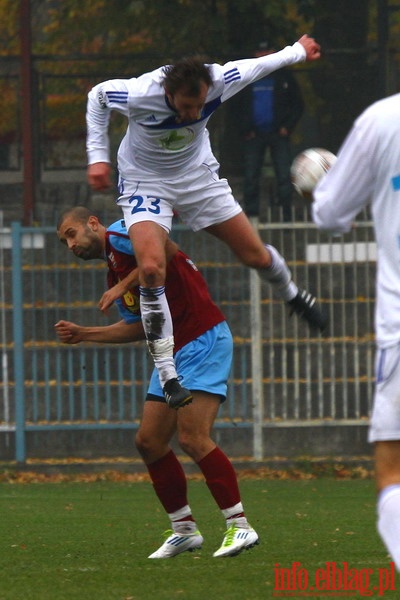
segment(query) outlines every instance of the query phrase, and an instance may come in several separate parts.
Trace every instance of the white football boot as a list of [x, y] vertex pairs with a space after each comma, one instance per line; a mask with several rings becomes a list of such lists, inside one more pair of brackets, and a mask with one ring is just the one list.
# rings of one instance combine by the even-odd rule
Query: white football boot
[[172, 530], [168, 530], [165, 532], [166, 540], [158, 549], [147, 558], [156, 559], [160, 559], [171, 558], [185, 551], [193, 551], [201, 548], [203, 542], [203, 538], [198, 530], [197, 530], [190, 534], [173, 532]]
[[235, 556], [244, 550], [248, 550], [259, 543], [259, 537], [253, 528], [247, 523], [239, 525], [237, 522], [233, 522], [228, 528], [226, 532], [221, 546], [213, 555], [213, 557], [222, 557]]

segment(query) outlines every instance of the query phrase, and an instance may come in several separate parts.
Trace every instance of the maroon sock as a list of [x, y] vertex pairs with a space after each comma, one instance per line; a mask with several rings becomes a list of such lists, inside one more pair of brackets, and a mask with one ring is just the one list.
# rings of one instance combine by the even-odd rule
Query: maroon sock
[[225, 454], [217, 447], [203, 458], [198, 464], [205, 478], [207, 485], [217, 504], [221, 510], [229, 508], [234, 506], [240, 502], [240, 494], [236, 474], [234, 469], [231, 463]]
[[162, 458], [147, 466], [153, 485], [155, 491], [166, 512], [171, 513], [175, 512], [188, 504], [187, 495], [187, 483], [184, 471], [174, 452], [171, 450]]

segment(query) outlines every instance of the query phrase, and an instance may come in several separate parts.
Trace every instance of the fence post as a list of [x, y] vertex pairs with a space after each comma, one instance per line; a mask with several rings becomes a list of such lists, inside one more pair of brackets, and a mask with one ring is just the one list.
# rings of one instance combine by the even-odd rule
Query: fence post
[[[0, 291], [1, 313], [1, 326], [2, 364], [3, 393], [4, 411], [4, 419], [6, 426], [10, 426], [10, 406], [9, 397], [8, 356], [7, 342], [6, 325], [6, 295], [5, 291], [6, 287], [5, 281], [4, 238], [2, 237], [4, 234], [4, 214], [2, 210], [0, 210]], [[7, 433], [6, 442], [8, 446], [8, 435]]]
[[[262, 333], [263, 325], [261, 307], [261, 279], [255, 269], [250, 269], [250, 317], [251, 339], [251, 364], [252, 386], [253, 428], [253, 455], [256, 460], [262, 460], [264, 452], [263, 443], [264, 398], [263, 375], [263, 352]], [[258, 227], [258, 218], [255, 217], [252, 221], [254, 226]]]
[[24, 385], [24, 350], [23, 327], [22, 261], [22, 228], [19, 222], [12, 222], [12, 288], [13, 310], [13, 330], [14, 346], [13, 350], [14, 362], [15, 394], [15, 453], [16, 461], [20, 463], [25, 462], [26, 455], [25, 444], [25, 408]]

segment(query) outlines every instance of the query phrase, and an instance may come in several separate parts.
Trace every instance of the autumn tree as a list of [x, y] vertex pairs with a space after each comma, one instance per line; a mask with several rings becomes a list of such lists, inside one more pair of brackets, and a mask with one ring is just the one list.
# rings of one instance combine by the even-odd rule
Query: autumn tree
[[[189, 0], [31, 0], [32, 26], [32, 49], [37, 86], [36, 103], [40, 103], [41, 127], [47, 136], [72, 136], [84, 134], [84, 107], [87, 88], [94, 82], [109, 77], [137, 75], [182, 55], [202, 53], [217, 61], [249, 56], [258, 41], [272, 38], [277, 48], [292, 43], [305, 31], [315, 35], [324, 50], [323, 60], [316, 65], [297, 66], [310, 74], [302, 82], [308, 111], [318, 114], [321, 139], [331, 139], [336, 146], [356, 113], [377, 95], [376, 55], [372, 51], [377, 39], [377, 22], [375, 18], [378, 5], [392, 5], [390, 25], [391, 31], [397, 31], [400, 11], [395, 11], [394, 0], [295, 0]], [[20, 43], [19, 9], [22, 1], [0, 0], [0, 109], [4, 118], [0, 127], [0, 136], [7, 130], [15, 129], [17, 110]], [[238, 142], [230, 138], [232, 131], [229, 113], [220, 137], [228, 149]]]

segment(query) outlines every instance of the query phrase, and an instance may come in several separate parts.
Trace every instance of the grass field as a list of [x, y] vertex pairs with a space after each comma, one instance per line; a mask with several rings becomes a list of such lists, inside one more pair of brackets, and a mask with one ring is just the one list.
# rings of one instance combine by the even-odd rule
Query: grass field
[[[303, 598], [354, 597], [400, 598], [400, 576], [397, 591], [372, 591], [387, 575], [390, 561], [375, 530], [374, 483], [370, 480], [338, 481], [330, 478], [305, 481], [241, 480], [240, 484], [247, 514], [261, 541], [259, 546], [234, 558], [214, 559], [211, 554], [220, 545], [224, 531], [224, 522], [204, 483], [199, 481], [189, 481], [191, 506], [205, 540], [202, 551], [185, 553], [173, 559], [160, 561], [146, 559], [162, 542], [161, 534], [169, 525], [149, 483], [102, 482], [90, 483], [72, 483], [0, 484], [0, 600], [193, 600], [266, 600], [277, 597]], [[322, 592], [300, 591], [306, 573], [312, 585], [318, 569], [327, 569], [326, 562], [343, 570], [345, 562], [351, 570], [351, 579], [346, 579], [346, 594], [331, 590]], [[288, 591], [288, 579], [279, 579], [277, 566], [291, 571], [291, 582], [298, 590]], [[398, 583], [391, 578], [391, 588]]]

